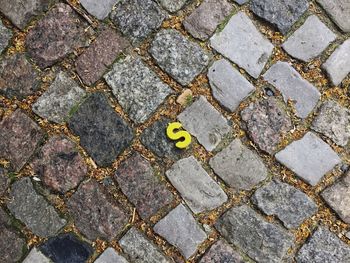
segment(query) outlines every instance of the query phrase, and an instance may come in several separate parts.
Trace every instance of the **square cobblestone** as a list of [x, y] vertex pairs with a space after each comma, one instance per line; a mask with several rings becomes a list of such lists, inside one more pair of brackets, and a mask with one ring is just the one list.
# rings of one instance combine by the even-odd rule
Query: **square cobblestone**
[[[101, 20], [105, 19], [109, 14], [112, 10], [113, 6], [120, 0], [101, 0], [97, 1], [93, 0], [80, 0], [80, 4], [92, 15]], [[109, 44], [113, 44], [112, 40]]]
[[109, 247], [100, 255], [94, 263], [128, 263], [128, 261], [122, 256], [117, 253], [114, 248]]
[[12, 39], [13, 33], [11, 30], [4, 26], [4, 25], [0, 19], [0, 54], [5, 50], [10, 43], [10, 42], [11, 37]]
[[210, 248], [200, 260], [199, 263], [244, 263], [243, 259], [238, 252], [237, 252], [225, 241], [221, 239], [220, 240], [213, 244]]
[[339, 28], [345, 32], [350, 32], [350, 19], [349, 21], [350, 13], [350, 2], [347, 0], [316, 0], [330, 16], [333, 21], [337, 24]]

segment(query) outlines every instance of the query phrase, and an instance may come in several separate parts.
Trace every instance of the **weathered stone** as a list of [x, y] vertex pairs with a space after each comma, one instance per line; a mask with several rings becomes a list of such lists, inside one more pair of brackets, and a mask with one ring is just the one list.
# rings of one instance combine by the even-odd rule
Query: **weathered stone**
[[52, 205], [51, 205], [45, 200], [43, 196], [37, 194], [31, 181], [29, 177], [25, 177], [14, 183], [11, 188], [10, 200], [7, 204], [7, 206], [10, 211], [16, 218], [20, 220], [35, 234], [42, 237], [46, 237], [55, 235], [59, 230], [63, 228], [66, 223], [65, 219], [61, 218]]
[[88, 37], [84, 35], [85, 24], [69, 5], [61, 3], [59, 3], [49, 11], [43, 19], [39, 20], [35, 27], [30, 30], [26, 38], [26, 45], [28, 53], [38, 65], [40, 68], [45, 68], [54, 64], [58, 61], [74, 51], [74, 49], [84, 46]]
[[37, 124], [31, 119], [22, 111], [22, 110], [18, 109], [9, 116], [3, 119], [0, 123], [0, 158], [4, 158], [10, 161], [12, 169], [19, 171], [26, 163], [32, 155], [43, 138], [43, 134], [41, 130]]
[[248, 2], [250, 0], [234, 0], [237, 4], [242, 5]]
[[0, 63], [0, 93], [10, 98], [15, 98], [22, 99], [32, 94], [38, 90], [40, 85], [40, 77], [38, 73], [30, 63], [26, 59], [24, 54], [16, 54], [4, 58]]
[[214, 32], [219, 24], [222, 23], [226, 16], [230, 14], [233, 8], [232, 4], [231, 4], [226, 0], [220, 0], [214, 1], [210, 0], [206, 0], [198, 7], [184, 20], [183, 24], [186, 30], [194, 37], [199, 39], [203, 41], [208, 39]]
[[128, 263], [128, 261], [122, 256], [117, 253], [113, 248], [109, 247], [102, 253], [94, 263]]
[[81, 184], [77, 190], [68, 201], [69, 212], [73, 216], [76, 225], [80, 232], [85, 235], [88, 239], [93, 240], [97, 238], [102, 238], [110, 241], [115, 238], [118, 233], [124, 228], [128, 220], [127, 214], [117, 206], [120, 205], [113, 199], [108, 196], [102, 186], [94, 180], [90, 180]]
[[335, 151], [333, 151], [331, 147], [312, 132], [308, 132], [302, 139], [295, 141], [289, 145], [283, 150], [277, 153], [275, 156], [277, 160], [295, 173], [299, 177], [313, 186], [319, 182], [325, 174], [331, 171], [335, 166], [341, 162], [341, 160]]
[[[76, 62], [76, 69], [83, 82], [87, 85], [92, 85], [99, 80], [116, 59], [117, 57], [128, 45], [127, 41], [119, 34], [114, 30], [110, 28], [104, 28], [97, 38], [82, 55], [80, 55]], [[101, 3], [94, 0], [92, 1], [95, 3]]]
[[224, 192], [220, 187], [206, 172], [198, 161], [192, 156], [179, 160], [166, 172], [166, 175], [172, 184], [180, 193], [182, 197], [194, 213], [200, 213], [214, 209], [226, 202], [228, 198]]
[[250, 257], [258, 262], [267, 263], [276, 262], [282, 262], [291, 246], [293, 245], [294, 240], [294, 236], [281, 227], [267, 222], [251, 208], [244, 204], [243, 206], [231, 208], [217, 221], [216, 226], [218, 230], [228, 241], [242, 250]]
[[9, 44], [11, 37], [12, 39], [13, 34], [11, 30], [4, 26], [1, 20], [0, 21], [0, 54], [4, 51]]
[[154, 39], [149, 50], [150, 53], [153, 57], [158, 65], [172, 77], [182, 85], [186, 86], [186, 85], [190, 84], [193, 79], [202, 72], [209, 62], [210, 56], [197, 44], [189, 40], [176, 30], [172, 29], [164, 29], [157, 34]]
[[65, 263], [69, 262], [73, 263], [86, 263], [88, 259], [93, 253], [92, 247], [87, 243], [80, 240], [72, 233], [68, 233], [66, 234], [62, 234], [58, 236], [49, 239], [39, 247], [42, 253], [49, 257], [53, 262], [58, 263]]
[[350, 19], [349, 21], [350, 13], [350, 2], [347, 0], [317, 0], [317, 1], [326, 11], [330, 16], [334, 22], [338, 25], [339, 28], [345, 32], [350, 32]]
[[260, 157], [243, 145], [239, 139], [235, 139], [229, 146], [220, 152], [210, 159], [209, 163], [214, 172], [230, 186], [238, 190], [250, 190], [256, 185], [266, 179], [268, 173], [266, 168], [263, 162]]
[[257, 15], [266, 20], [272, 24], [277, 27], [282, 34], [286, 34], [299, 19], [309, 7], [309, 3], [308, 0], [252, 0], [251, 5], [251, 10]]
[[243, 12], [239, 12], [231, 18], [223, 30], [215, 34], [210, 40], [211, 46], [217, 51], [248, 72], [252, 77], [257, 78], [259, 77], [267, 62], [272, 53], [274, 46], [261, 34], [247, 15]]
[[162, 263], [170, 263], [171, 261], [165, 256], [163, 254], [158, 248], [141, 233], [135, 228], [133, 227], [120, 239], [119, 243], [120, 245], [134, 263], [155, 263], [153, 262]]
[[131, 119], [137, 123], [142, 123], [148, 119], [156, 110], [158, 107], [172, 91], [170, 87], [159, 79], [159, 77], [152, 71], [148, 67], [140, 58], [133, 58], [128, 56], [125, 60], [115, 63], [112, 70], [104, 76], [107, 83], [112, 89], [113, 93], [117, 98], [119, 103], [128, 114]]
[[116, 8], [112, 12], [110, 17], [115, 25], [120, 29], [123, 34], [129, 38], [134, 45], [138, 44], [144, 40], [152, 33], [158, 29], [161, 25], [165, 17], [165, 14], [153, 0], [122, 0], [117, 3]]
[[[92, 15], [101, 20], [105, 19], [112, 10], [113, 6], [120, 0], [101, 0], [97, 1], [93, 0], [80, 0], [81, 5]], [[111, 42], [109, 43], [113, 45], [113, 42]]]
[[181, 105], [184, 106], [185, 106], [191, 102], [193, 98], [193, 93], [190, 88], [189, 90], [188, 88], [186, 89], [184, 89], [181, 94], [177, 97], [176, 102]]
[[274, 180], [268, 184], [258, 189], [253, 195], [252, 200], [265, 214], [270, 215], [276, 215], [283, 223], [285, 227], [290, 228], [296, 228], [300, 226], [303, 222], [305, 220], [313, 215], [317, 212], [317, 205], [305, 194], [299, 190], [285, 183], [283, 183], [278, 180]]
[[178, 120], [182, 123], [185, 129], [194, 136], [196, 137], [200, 144], [202, 144], [206, 150], [211, 151], [215, 149], [224, 137], [226, 135], [231, 131], [231, 127], [229, 126], [227, 121], [222, 114], [218, 111], [208, 102], [204, 96], [200, 96], [193, 104], [188, 107], [178, 116]]
[[1, 235], [0, 244], [0, 262], [13, 263], [17, 262], [21, 259], [25, 245], [26, 245], [25, 240], [18, 236], [17, 234], [2, 226], [0, 228], [0, 237]]
[[25, 0], [27, 1], [19, 0], [10, 0], [12, 1], [4, 0], [0, 0], [0, 11], [16, 26], [21, 29], [24, 29], [29, 22], [36, 16], [40, 14], [47, 9], [51, 1], [47, 0]]
[[350, 209], [349, 205], [350, 199], [350, 173], [349, 173], [343, 178], [342, 178], [337, 182], [322, 192], [322, 196], [327, 203], [339, 216], [343, 221], [349, 224], [350, 224]]
[[292, 129], [293, 126], [289, 117], [276, 99], [272, 97], [253, 103], [249, 104], [241, 113], [242, 120], [245, 122], [250, 138], [258, 145], [260, 149], [270, 154], [272, 154], [276, 151], [278, 146], [282, 139], [281, 135]]
[[193, 255], [196, 251], [201, 243], [206, 240], [207, 236], [201, 228], [188, 210], [184, 205], [180, 204], [154, 226], [154, 231], [158, 234], [163, 237], [171, 244], [179, 249], [183, 256], [187, 259]]
[[342, 242], [335, 234], [331, 232], [327, 229], [323, 227], [319, 227], [308, 241], [307, 243], [302, 246], [296, 257], [296, 263], [339, 263], [350, 262], [350, 250], [349, 246]]
[[77, 106], [82, 100], [85, 95], [86, 97], [86, 92], [78, 86], [76, 82], [69, 77], [66, 73], [60, 72], [56, 77], [54, 81], [46, 92], [33, 104], [32, 109], [35, 113], [41, 117], [49, 120], [56, 123], [61, 123], [66, 121], [70, 114], [73, 108]]
[[244, 263], [244, 261], [240, 254], [234, 250], [231, 246], [227, 244], [227, 242], [221, 239], [220, 240], [213, 244], [211, 247], [201, 259], [198, 263]]
[[27, 257], [26, 257], [22, 263], [48, 263], [52, 262], [51, 260], [44, 255], [35, 247], [30, 251], [30, 252]]
[[211, 87], [214, 98], [224, 107], [229, 111], [234, 112], [238, 108], [239, 104], [249, 96], [256, 88], [244, 77], [225, 59], [221, 59], [221, 60], [214, 62], [213, 65], [209, 68], [208, 73], [209, 82]]
[[135, 206], [137, 210], [143, 219], [147, 219], [154, 214], [160, 209], [171, 202], [173, 198], [171, 192], [166, 187], [155, 175], [155, 173], [150, 163], [139, 154], [135, 153], [120, 165], [115, 174], [115, 178], [121, 188], [122, 191]]
[[175, 12], [181, 9], [189, 0], [158, 0], [163, 7], [170, 12]]
[[296, 115], [301, 118], [306, 118], [309, 114], [314, 108], [318, 102], [321, 96], [319, 90], [311, 84], [300, 75], [289, 63], [285, 62], [278, 61], [265, 73], [263, 77], [267, 81], [281, 92], [285, 101], [292, 100], [294, 104], [296, 111]]
[[282, 46], [287, 53], [294, 57], [303, 61], [307, 62], [313, 59], [321, 54], [329, 45], [332, 42], [336, 39], [336, 35], [324, 24], [320, 20], [316, 15], [311, 15], [313, 16], [308, 17], [304, 24], [290, 36], [287, 40]]
[[335, 50], [332, 54], [322, 66], [326, 71], [331, 80], [331, 81], [335, 86], [340, 85], [343, 80], [350, 72], [350, 39], [348, 39]]
[[348, 144], [350, 137], [350, 110], [342, 106], [333, 100], [328, 101], [324, 102], [317, 117], [313, 120], [312, 128], [316, 131], [321, 133], [330, 138], [337, 144], [341, 146], [345, 146]]
[[0, 167], [0, 197], [6, 194], [9, 186], [10, 184], [10, 179], [7, 174], [7, 171], [4, 169]]
[[85, 101], [73, 115], [68, 124], [70, 129], [77, 135], [80, 136], [80, 143], [91, 156], [98, 165], [103, 166], [110, 166], [116, 158], [131, 142], [134, 136], [132, 130], [128, 125], [114, 110], [110, 105], [106, 97], [103, 93], [94, 93]]
[[41, 149], [37, 157], [33, 163], [33, 167], [36, 174], [39, 175], [45, 185], [58, 192], [64, 193], [78, 186], [78, 185], [83, 179], [87, 172], [87, 167], [82, 157], [76, 148], [76, 145], [66, 137], [55, 136], [49, 139], [49, 140]]

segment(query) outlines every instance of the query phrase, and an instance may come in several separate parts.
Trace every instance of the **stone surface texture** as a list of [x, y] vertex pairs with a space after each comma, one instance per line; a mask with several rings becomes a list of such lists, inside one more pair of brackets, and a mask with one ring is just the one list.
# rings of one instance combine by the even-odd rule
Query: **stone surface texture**
[[239, 253], [234, 250], [231, 246], [224, 241], [223, 240], [219, 240], [211, 246], [204, 256], [200, 259], [199, 263], [244, 263], [244, 259], [241, 257]]
[[11, 30], [4, 26], [4, 25], [0, 20], [0, 54], [4, 51], [9, 44], [11, 37], [12, 39], [13, 34]]
[[6, 169], [0, 167], [0, 197], [6, 194], [9, 186], [10, 184], [10, 178], [9, 178], [7, 170], [4, 170]]
[[[120, 0], [101, 0], [97, 1], [93, 0], [80, 0], [81, 5], [92, 15], [101, 20], [105, 19], [112, 10], [113, 6]], [[111, 43], [112, 45], [114, 44], [112, 43]]]
[[175, 12], [181, 9], [189, 0], [159, 0], [160, 3], [163, 7], [164, 8], [170, 12]]
[[326, 11], [330, 16], [333, 21], [337, 24], [339, 28], [345, 32], [350, 32], [350, 22], [349, 18], [350, 14], [350, 2], [347, 0], [317, 0], [317, 1]]
[[102, 253], [94, 263], [128, 263], [128, 261], [122, 256], [117, 253], [114, 248], [109, 247]]
[[27, 257], [26, 257], [22, 263], [48, 263], [53, 262], [43, 254], [35, 246], [30, 252]]

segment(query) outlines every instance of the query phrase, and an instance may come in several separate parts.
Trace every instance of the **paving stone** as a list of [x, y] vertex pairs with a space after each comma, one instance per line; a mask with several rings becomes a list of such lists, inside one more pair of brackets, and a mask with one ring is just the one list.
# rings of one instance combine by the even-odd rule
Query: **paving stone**
[[339, 263], [350, 262], [350, 248], [344, 243], [334, 234], [327, 229], [323, 227], [319, 227], [308, 241], [307, 243], [302, 246], [296, 257], [296, 263]]
[[286, 228], [298, 228], [303, 222], [305, 220], [313, 215], [317, 212], [317, 205], [305, 194], [296, 188], [289, 185], [278, 180], [274, 180], [268, 184], [256, 190], [256, 191], [252, 197], [252, 201], [267, 215], [276, 215], [283, 223]]
[[341, 160], [335, 151], [333, 151], [331, 147], [312, 132], [308, 132], [302, 139], [295, 141], [289, 145], [283, 150], [277, 153], [275, 156], [277, 160], [295, 173], [299, 177], [308, 183], [314, 186], [321, 180], [324, 175], [332, 170], [335, 166], [341, 162]]
[[107, 166], [111, 165], [118, 155], [122, 153], [126, 147], [130, 144], [134, 136], [132, 130], [128, 125], [114, 110], [110, 105], [106, 97], [103, 93], [94, 93], [85, 101], [73, 115], [68, 124], [70, 129], [77, 135], [80, 136], [80, 143], [91, 156], [98, 165], [103, 166]]
[[68, 4], [58, 3], [49, 11], [43, 19], [39, 20], [37, 24], [30, 30], [26, 38], [26, 45], [28, 53], [37, 64], [39, 67], [44, 68], [51, 66], [72, 52], [77, 48], [85, 46], [87, 40], [87, 36], [84, 32], [86, 24], [81, 20], [79, 16]]
[[333, 185], [327, 188], [321, 194], [324, 199], [327, 203], [339, 216], [343, 221], [349, 224], [350, 222], [350, 209], [349, 205], [350, 197], [350, 173], [349, 173], [343, 178], [342, 178], [337, 182]]
[[109, 247], [102, 253], [94, 263], [128, 263], [128, 261], [122, 256], [117, 253], [113, 248]]
[[254, 13], [272, 24], [277, 27], [282, 34], [286, 34], [292, 27], [300, 18], [308, 8], [309, 4], [308, 0], [252, 0], [251, 5], [251, 9]]
[[173, 29], [162, 29], [155, 37], [149, 50], [150, 53], [160, 67], [182, 85], [186, 86], [191, 83], [193, 79], [203, 71], [208, 64], [210, 59], [209, 54], [205, 51], [196, 43], [189, 40], [179, 32]]
[[330, 16], [333, 21], [337, 24], [339, 28], [345, 32], [350, 32], [350, 22], [349, 18], [350, 14], [350, 2], [347, 0], [317, 0], [317, 1]]
[[263, 77], [267, 81], [282, 93], [284, 99], [287, 104], [287, 100], [293, 100], [296, 111], [296, 115], [301, 118], [306, 118], [309, 114], [314, 108], [318, 102], [321, 96], [319, 90], [310, 83], [301, 76], [289, 63], [285, 62], [278, 61], [265, 73]]
[[180, 10], [189, 0], [159, 0], [159, 1], [163, 8], [170, 12], [176, 12]]
[[207, 236], [203, 230], [200, 227], [188, 209], [184, 205], [180, 204], [154, 226], [154, 231], [161, 236], [166, 239], [169, 243], [178, 248], [183, 256], [187, 259], [193, 255], [197, 250], [199, 245], [206, 240]]
[[172, 262], [162, 253], [158, 247], [157, 247], [141, 233], [137, 229], [133, 227], [120, 239], [119, 243], [125, 253], [127, 253], [131, 260], [135, 263], [155, 263], [153, 262], [162, 263], [168, 263]]
[[218, 111], [208, 102], [204, 96], [200, 96], [193, 104], [188, 107], [178, 116], [178, 120], [182, 123], [184, 128], [191, 134], [196, 137], [200, 144], [202, 144], [206, 150], [211, 151], [215, 149], [224, 137], [231, 131], [231, 127], [229, 126], [227, 121], [222, 114]]
[[45, 0], [25, 0], [27, 1], [19, 0], [12, 0], [10, 1], [6, 0], [0, 0], [0, 11], [16, 26], [21, 29], [24, 29], [29, 22], [36, 16], [40, 14], [47, 9], [51, 1]]
[[22, 110], [18, 109], [9, 116], [4, 118], [0, 123], [0, 157], [9, 160], [11, 164], [11, 168], [16, 171], [19, 171], [26, 163], [32, 155], [43, 138], [43, 134], [41, 130], [37, 124], [31, 119], [30, 119]]
[[137, 45], [144, 40], [151, 34], [159, 28], [165, 18], [165, 14], [153, 0], [120, 0], [117, 4], [115, 8], [112, 12], [110, 16], [112, 21], [119, 29], [122, 33], [130, 39], [133, 45]]
[[45, 185], [58, 192], [64, 193], [78, 186], [78, 185], [87, 173], [87, 166], [78, 151], [75, 144], [66, 137], [60, 136], [55, 136], [50, 138], [46, 144], [41, 149], [33, 163], [34, 172], [40, 177]]
[[115, 174], [115, 178], [121, 188], [122, 192], [127, 196], [130, 202], [134, 204], [137, 210], [143, 219], [147, 219], [154, 214], [160, 209], [171, 202], [173, 199], [171, 192], [166, 187], [156, 176], [154, 171], [150, 163], [138, 153], [135, 153], [120, 165]]
[[119, 205], [116, 201], [108, 196], [102, 186], [94, 180], [90, 180], [81, 184], [77, 190], [68, 201], [69, 212], [73, 216], [76, 225], [80, 232], [85, 235], [88, 239], [93, 240], [100, 238], [110, 241], [115, 238], [118, 233], [124, 228], [128, 221], [128, 216], [123, 210], [118, 207]]
[[232, 12], [233, 6], [226, 0], [218, 0], [214, 1], [210, 0], [206, 0], [198, 7], [184, 20], [183, 24], [186, 30], [194, 37], [199, 39], [203, 41], [208, 39], [214, 32], [219, 24], [223, 22], [225, 18]]
[[343, 80], [350, 72], [350, 39], [348, 39], [335, 50], [332, 54], [322, 66], [324, 70], [326, 70], [331, 81], [335, 86], [340, 85]]
[[149, 149], [153, 152], [159, 157], [164, 158], [164, 157], [173, 159], [177, 159], [182, 151], [180, 149], [176, 148], [174, 142], [169, 139], [166, 135], [166, 129], [168, 124], [172, 121], [167, 118], [162, 118], [156, 121], [152, 125], [145, 129], [141, 136], [141, 142]]
[[0, 244], [0, 260], [1, 262], [12, 263], [18, 262], [21, 258], [26, 244], [24, 239], [23, 239], [18, 235], [15, 233], [4, 227], [0, 227], [0, 237], [1, 235]]
[[243, 145], [239, 139], [235, 139], [233, 142], [220, 152], [210, 159], [209, 163], [214, 172], [230, 186], [238, 190], [250, 190], [256, 185], [265, 180], [268, 174], [267, 170], [263, 162], [258, 155], [253, 152]]
[[5, 195], [10, 184], [10, 179], [7, 173], [7, 169], [6, 171], [5, 169], [0, 167], [0, 198], [3, 195]]
[[53, 262], [49, 259], [41, 252], [35, 247], [30, 251], [30, 252], [27, 257], [26, 257], [22, 263], [48, 263]]
[[[120, 0], [102, 0], [98, 1], [92, 0], [80, 0], [80, 4], [92, 15], [101, 20], [105, 19], [112, 10], [113, 6]], [[110, 44], [113, 44], [111, 41]]]
[[337, 36], [324, 24], [320, 20], [316, 15], [313, 15], [308, 17], [304, 24], [298, 29], [287, 39], [282, 46], [287, 53], [294, 57], [303, 61], [307, 62], [313, 59], [321, 54], [329, 45], [329, 44], [335, 40]]
[[258, 213], [246, 205], [243, 206], [231, 208], [217, 221], [216, 226], [218, 230], [228, 241], [242, 250], [250, 257], [258, 262], [266, 263], [277, 262], [285, 262], [283, 260], [286, 256], [288, 251], [294, 242], [294, 236], [281, 227], [265, 221]]
[[227, 242], [220, 239], [220, 240], [213, 244], [211, 247], [201, 259], [198, 263], [244, 263], [244, 261], [240, 254], [234, 250], [231, 246], [227, 244]]
[[58, 263], [85, 263], [92, 254], [93, 252], [92, 247], [87, 243], [80, 240], [72, 233], [65, 233], [67, 234], [62, 234], [55, 237], [49, 239], [39, 247], [42, 253], [49, 257], [53, 262]]
[[52, 205], [47, 202], [44, 197], [36, 193], [33, 185], [29, 177], [25, 177], [13, 183], [11, 187], [10, 200], [7, 204], [7, 206], [10, 211], [17, 219], [21, 221], [35, 234], [41, 237], [47, 237], [55, 235], [59, 230], [63, 228], [66, 223], [65, 219], [61, 218]]
[[34, 68], [26, 59], [24, 54], [17, 54], [2, 58], [0, 64], [0, 93], [6, 96], [11, 99], [15, 97], [19, 99], [23, 99], [28, 96], [31, 95], [39, 89], [40, 85], [40, 77], [38, 72]]
[[149, 68], [140, 58], [133, 58], [128, 56], [124, 61], [115, 63], [112, 70], [104, 76], [107, 83], [112, 89], [113, 93], [117, 98], [119, 103], [128, 114], [131, 119], [137, 123], [142, 123], [148, 119], [156, 110], [165, 99], [169, 95], [173, 92], [168, 85], [161, 81], [159, 77], [152, 71]]
[[278, 100], [270, 96], [269, 98], [250, 104], [241, 112], [241, 116], [247, 128], [249, 136], [259, 147], [261, 149], [269, 154], [273, 154], [277, 150], [278, 146], [282, 139], [281, 135], [287, 132], [293, 128], [291, 121], [284, 109], [280, 106]]
[[316, 131], [321, 133], [330, 138], [337, 144], [341, 146], [345, 146], [348, 144], [350, 137], [350, 110], [346, 108], [341, 106], [340, 104], [332, 100], [324, 102], [317, 117], [314, 120], [312, 124], [312, 128]]
[[68, 119], [73, 108], [77, 106], [83, 99], [86, 95], [86, 92], [73, 80], [65, 73], [61, 71], [56, 77], [54, 81], [46, 92], [41, 96], [38, 99], [32, 106], [32, 110], [38, 115], [43, 118], [56, 123], [63, 123]]
[[248, 74], [255, 78], [258, 78], [265, 66], [272, 53], [274, 46], [261, 34], [247, 15], [243, 12], [239, 12], [231, 18], [223, 30], [215, 34], [210, 40], [211, 46], [217, 51], [248, 72]]
[[250, 0], [234, 0], [237, 4], [242, 5], [248, 2]]
[[3, 52], [10, 43], [10, 39], [12, 38], [13, 34], [11, 30], [4, 26], [1, 20], [0, 21], [0, 55]]
[[244, 100], [254, 91], [255, 91], [255, 87], [244, 77], [225, 59], [221, 59], [213, 63], [213, 65], [209, 68], [208, 73], [209, 82], [211, 87], [214, 98], [224, 107], [231, 112], [234, 112], [238, 107], [240, 103]]
[[[104, 28], [97, 38], [82, 55], [80, 55], [76, 62], [76, 68], [77, 72], [85, 84], [90, 86], [100, 79], [107, 70], [109, 66], [111, 66], [118, 56], [128, 45], [127, 41], [119, 34], [114, 30], [110, 28]], [[101, 2], [92, 1], [95, 3], [99, 3]]]
[[200, 163], [192, 156], [179, 160], [166, 172], [166, 175], [172, 184], [180, 193], [182, 197], [194, 213], [200, 213], [214, 209], [226, 202], [228, 198], [221, 188], [207, 173], [202, 167]]

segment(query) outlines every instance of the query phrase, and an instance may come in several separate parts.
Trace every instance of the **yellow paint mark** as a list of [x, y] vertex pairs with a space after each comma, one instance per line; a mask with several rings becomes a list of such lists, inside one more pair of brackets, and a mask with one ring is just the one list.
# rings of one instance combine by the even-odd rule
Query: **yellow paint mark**
[[177, 148], [184, 149], [188, 147], [190, 145], [191, 141], [191, 136], [188, 132], [184, 130], [179, 130], [182, 128], [182, 124], [179, 122], [172, 122], [174, 123], [169, 123], [167, 128], [166, 131], [167, 136], [172, 140], [176, 141], [181, 139], [181, 141], [178, 141], [175, 145]]

